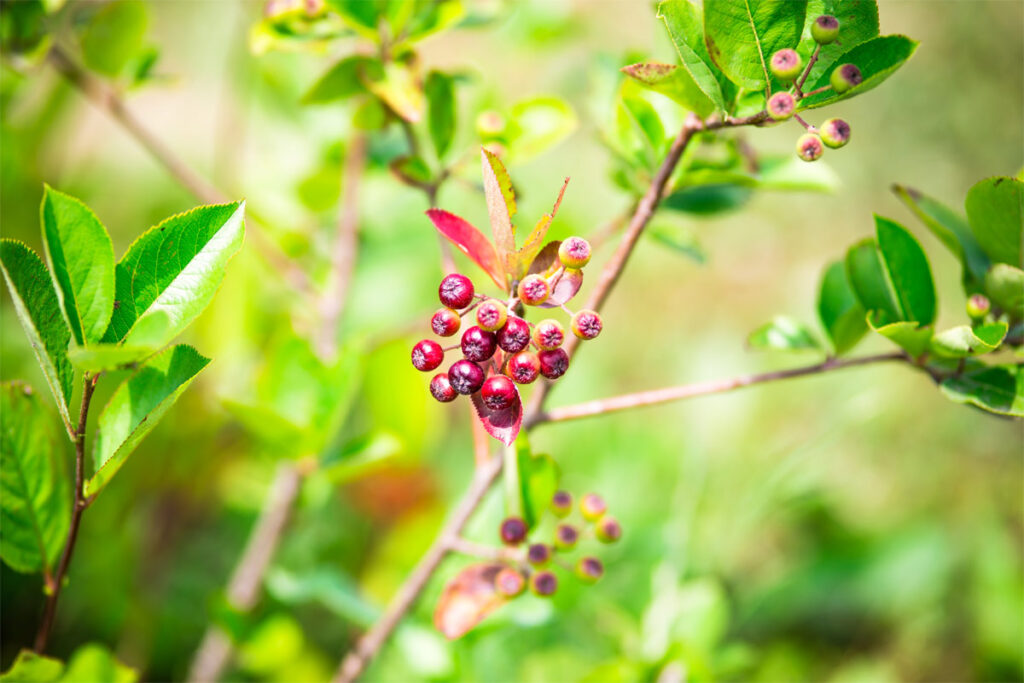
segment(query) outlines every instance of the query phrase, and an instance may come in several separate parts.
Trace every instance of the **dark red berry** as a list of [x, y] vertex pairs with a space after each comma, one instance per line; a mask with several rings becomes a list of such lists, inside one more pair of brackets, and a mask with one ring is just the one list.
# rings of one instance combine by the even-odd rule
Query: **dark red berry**
[[563, 348], [542, 351], [537, 354], [540, 367], [540, 373], [545, 377], [549, 379], [556, 379], [564, 375], [568, 368], [569, 364], [569, 356]]
[[555, 546], [561, 550], [568, 550], [574, 547], [578, 541], [579, 535], [578, 531], [574, 526], [567, 524], [561, 524], [556, 528], [555, 541]]
[[475, 291], [472, 281], [464, 275], [454, 273], [446, 276], [441, 282], [439, 289], [439, 297], [442, 304], [450, 309], [461, 309], [467, 307], [472, 302]]
[[601, 542], [608, 543], [612, 543], [618, 540], [622, 534], [621, 526], [617, 520], [609, 515], [603, 515], [597, 522], [595, 529], [596, 536]]
[[518, 571], [509, 567], [500, 570], [495, 577], [495, 587], [496, 591], [505, 597], [515, 597], [522, 593], [526, 586], [526, 581], [524, 576]]
[[468, 360], [459, 360], [450, 367], [448, 373], [448, 378], [451, 385], [454, 390], [459, 393], [465, 395], [473, 394], [481, 388], [485, 380], [485, 375], [483, 370], [476, 364]]
[[536, 596], [546, 597], [554, 594], [557, 589], [557, 577], [550, 571], [545, 570], [534, 573], [530, 579], [530, 589]]
[[524, 351], [514, 355], [509, 359], [506, 372], [516, 383], [523, 384], [529, 384], [536, 380], [541, 368], [540, 360], [536, 354], [528, 351]]
[[452, 386], [449, 379], [448, 375], [444, 373], [439, 373], [432, 378], [430, 385], [430, 391], [433, 397], [438, 401], [444, 403], [452, 401], [459, 395]]
[[509, 378], [503, 375], [494, 375], [486, 380], [481, 390], [481, 397], [485, 405], [492, 410], [503, 410], [513, 405], [516, 399], [518, 394], [514, 384]]
[[430, 371], [435, 369], [440, 366], [444, 358], [444, 353], [443, 349], [437, 342], [430, 340], [422, 340], [413, 347], [411, 356], [412, 362], [415, 368], [421, 371]]
[[552, 496], [551, 508], [555, 515], [559, 517], [565, 517], [571, 512], [573, 499], [571, 494], [566, 491], [558, 491]]
[[531, 338], [531, 331], [528, 323], [520, 317], [509, 316], [505, 324], [497, 334], [499, 348], [510, 353], [517, 353], [527, 348]]
[[454, 335], [459, 329], [461, 325], [461, 318], [456, 312], [448, 308], [442, 308], [433, 314], [431, 321], [431, 328], [434, 333], [443, 337], [448, 337]]
[[474, 326], [465, 331], [462, 337], [461, 344], [461, 349], [466, 359], [475, 362], [482, 362], [487, 360], [492, 357], [497, 349], [497, 337], [495, 333], [491, 332], [487, 332], [476, 326]]
[[525, 540], [528, 530], [525, 521], [519, 517], [508, 517], [501, 522], [500, 529], [500, 536], [503, 543], [507, 545], [518, 545]]
[[600, 579], [603, 575], [604, 569], [603, 565], [599, 559], [590, 556], [580, 558], [576, 565], [576, 575], [583, 581], [587, 583], [593, 583]]
[[546, 564], [550, 561], [552, 553], [550, 546], [542, 543], [534, 543], [529, 546], [527, 550], [527, 561], [534, 566], [542, 566]]

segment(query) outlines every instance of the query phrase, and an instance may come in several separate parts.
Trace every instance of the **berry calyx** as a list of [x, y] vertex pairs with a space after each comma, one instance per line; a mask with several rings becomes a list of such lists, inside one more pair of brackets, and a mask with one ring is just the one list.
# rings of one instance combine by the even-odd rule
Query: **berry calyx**
[[592, 584], [596, 582], [603, 576], [604, 568], [602, 563], [598, 558], [587, 556], [579, 559], [575, 567], [575, 572], [578, 578], [585, 583]]
[[550, 561], [552, 553], [550, 546], [542, 543], [535, 543], [530, 545], [527, 550], [527, 562], [536, 567], [544, 566]]
[[517, 289], [518, 298], [526, 305], [536, 306], [545, 302], [550, 297], [550, 287], [547, 281], [542, 276], [535, 274], [525, 276], [520, 282]]
[[781, 121], [792, 117], [796, 110], [796, 101], [792, 94], [784, 91], [780, 91], [773, 94], [767, 101], [766, 109], [770, 117], [776, 121]]
[[519, 384], [529, 384], [536, 380], [541, 370], [541, 364], [537, 354], [528, 351], [524, 351], [514, 355], [509, 359], [506, 372], [513, 381]]
[[458, 394], [452, 386], [447, 373], [439, 373], [432, 378], [429, 389], [432, 396], [438, 401], [444, 403], [450, 402], [457, 398]]
[[851, 129], [849, 124], [845, 120], [837, 118], [832, 118], [825, 121], [819, 128], [819, 134], [822, 141], [825, 145], [831, 148], [840, 148], [846, 145], [850, 141], [851, 135]]
[[821, 15], [816, 18], [812, 24], [811, 29], [812, 38], [820, 45], [830, 44], [836, 40], [838, 36], [840, 27], [839, 21], [835, 16], [829, 15]]
[[780, 81], [787, 83], [796, 79], [800, 74], [803, 66], [802, 59], [795, 49], [786, 48], [777, 51], [771, 56], [769, 67], [772, 74]]
[[580, 502], [580, 509], [585, 519], [589, 521], [597, 521], [607, 510], [607, 506], [604, 500], [599, 495], [592, 493], [584, 495]]
[[579, 538], [579, 532], [574, 526], [567, 524], [561, 524], [556, 528], [555, 537], [555, 547], [560, 550], [570, 550], [575, 546]]
[[481, 389], [481, 397], [485, 405], [492, 410], [503, 410], [513, 405], [517, 395], [517, 391], [512, 381], [507, 377], [503, 375], [494, 375], [486, 380]]
[[530, 588], [531, 592], [540, 597], [547, 597], [555, 593], [558, 584], [557, 577], [550, 571], [545, 570], [536, 572], [530, 577]]
[[503, 596], [509, 598], [515, 597], [521, 594], [525, 589], [526, 585], [526, 581], [524, 577], [519, 571], [507, 567], [498, 572], [495, 578], [494, 583], [496, 591]]
[[430, 340], [421, 340], [412, 348], [411, 358], [413, 366], [420, 371], [430, 371], [435, 369], [440, 366], [444, 358], [444, 350], [437, 342]]
[[545, 319], [537, 324], [534, 329], [533, 336], [534, 343], [542, 350], [554, 350], [561, 346], [564, 341], [565, 337], [564, 329], [558, 321], [551, 319]]
[[968, 298], [966, 305], [966, 311], [968, 316], [974, 321], [981, 321], [987, 316], [991, 309], [991, 304], [989, 299], [983, 294], [974, 294]]
[[621, 536], [622, 532], [621, 526], [616, 519], [608, 515], [604, 515], [598, 521], [595, 527], [595, 534], [598, 540], [604, 543], [612, 543], [618, 541]]
[[569, 364], [569, 356], [563, 348], [540, 351], [537, 355], [539, 366], [540, 374], [549, 379], [557, 379], [564, 375], [568, 368]]
[[566, 491], [557, 491], [552, 498], [550, 507], [553, 513], [558, 517], [563, 518], [570, 514], [572, 507], [572, 497], [570, 493]]
[[456, 362], [449, 368], [448, 377], [451, 387], [460, 394], [466, 395], [473, 394], [481, 388], [485, 380], [485, 375], [483, 370], [476, 364], [468, 360], [463, 359]]
[[448, 308], [442, 308], [433, 314], [431, 321], [431, 328], [434, 333], [443, 337], [449, 337], [457, 333], [461, 325], [461, 318], [456, 312]]
[[588, 241], [580, 237], [573, 236], [568, 238], [561, 243], [558, 250], [558, 255], [562, 264], [568, 268], [582, 268], [588, 263], [591, 257], [591, 248]]
[[465, 358], [470, 361], [479, 362], [485, 361], [492, 357], [497, 349], [497, 336], [492, 332], [487, 332], [476, 326], [474, 326], [465, 331], [461, 340], [461, 349]]
[[806, 133], [799, 138], [796, 145], [797, 155], [803, 160], [809, 162], [815, 161], [821, 157], [824, 151], [824, 146], [821, 139], [818, 135], [811, 133]]
[[521, 544], [526, 538], [528, 530], [526, 523], [522, 518], [513, 516], [505, 519], [501, 523], [499, 531], [502, 542], [507, 545], [514, 546]]
[[507, 318], [507, 312], [506, 307], [502, 303], [492, 300], [487, 300], [480, 304], [476, 310], [476, 319], [480, 328], [486, 331], [493, 332], [499, 330], [506, 324]]
[[603, 328], [603, 320], [597, 312], [589, 309], [584, 309], [574, 314], [571, 320], [571, 328], [574, 335], [583, 340], [591, 340], [597, 337], [601, 332]]
[[467, 307], [472, 302], [475, 291], [472, 281], [466, 276], [456, 273], [452, 273], [443, 278], [439, 287], [439, 300], [445, 307], [458, 310]]
[[832, 73], [830, 79], [830, 83], [835, 92], [839, 93], [843, 93], [858, 85], [863, 81], [863, 77], [859, 68], [855, 64], [847, 63], [836, 68]]
[[517, 353], [527, 348], [531, 338], [531, 331], [528, 323], [520, 317], [510, 316], [497, 334], [498, 346], [503, 350], [510, 353]]

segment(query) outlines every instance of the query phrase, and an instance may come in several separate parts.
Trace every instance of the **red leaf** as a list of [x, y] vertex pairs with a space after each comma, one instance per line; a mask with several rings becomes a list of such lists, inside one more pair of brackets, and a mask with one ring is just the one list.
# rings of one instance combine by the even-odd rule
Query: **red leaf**
[[557, 275], [547, 278], [552, 285], [552, 292], [547, 301], [540, 305], [541, 308], [554, 308], [566, 303], [574, 297], [581, 287], [583, 282], [583, 271], [576, 269], [566, 269], [560, 278]]
[[426, 213], [439, 232], [476, 263], [486, 272], [502, 291], [507, 291], [504, 273], [494, 248], [484, 235], [467, 221], [449, 212], [439, 209], [430, 209]]
[[502, 410], [492, 410], [485, 405], [478, 391], [471, 396], [472, 401], [480, 420], [488, 434], [508, 446], [514, 442], [520, 430], [523, 415], [521, 399], [516, 387], [516, 396], [512, 406]]
[[434, 613], [434, 623], [437, 629], [449, 639], [456, 639], [464, 635], [489, 614], [506, 602], [507, 599], [497, 592], [494, 581], [496, 576], [506, 566], [499, 563], [482, 563], [468, 566], [453, 578], [444, 588]]
[[483, 182], [488, 210], [496, 247], [499, 252], [510, 253], [515, 252], [515, 238], [511, 218], [517, 211], [514, 192], [508, 172], [498, 157], [486, 149], [481, 147]]

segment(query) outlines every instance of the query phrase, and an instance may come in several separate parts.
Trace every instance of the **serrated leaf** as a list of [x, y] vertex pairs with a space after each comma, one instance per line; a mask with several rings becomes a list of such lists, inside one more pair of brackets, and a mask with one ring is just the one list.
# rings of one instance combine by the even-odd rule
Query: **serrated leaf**
[[52, 574], [67, 537], [71, 512], [71, 488], [63, 458], [62, 442], [55, 434], [52, 416], [29, 386], [21, 383], [4, 383], [0, 388], [0, 414], [4, 415], [0, 429], [0, 553], [0, 557], [13, 569], [20, 572], [44, 571], [48, 575]]
[[896, 296], [901, 314], [901, 319], [918, 322], [924, 325], [931, 324], [935, 319], [936, 300], [929, 262], [919, 243], [909, 231], [895, 222], [876, 215], [875, 220], [878, 246], [883, 258], [889, 281]]
[[110, 321], [114, 305], [114, 256], [112, 244], [106, 230], [94, 213], [78, 199], [57, 191], [46, 185], [40, 209], [40, 219], [44, 249], [61, 307], [76, 342], [80, 345], [95, 343], [101, 339]]
[[807, 326], [791, 318], [783, 316], [777, 316], [770, 322], [763, 325], [752, 332], [748, 337], [747, 343], [754, 349], [765, 349], [791, 351], [821, 350], [821, 345]]
[[84, 681], [102, 681], [106, 683], [135, 683], [138, 679], [138, 673], [134, 670], [118, 661], [104, 646], [94, 643], [80, 646], [69, 659], [66, 670], [58, 683], [80, 683]]
[[375, 74], [379, 78], [383, 78], [383, 67], [376, 58], [361, 55], [352, 55], [341, 60], [325, 73], [318, 80], [302, 98], [304, 104], [322, 104], [338, 101], [367, 91], [363, 81], [372, 80]]
[[148, 22], [148, 16], [145, 4], [138, 0], [117, 0], [102, 6], [89, 21], [82, 35], [81, 41], [83, 58], [88, 67], [107, 76], [114, 77], [118, 76], [127, 64], [142, 50]]
[[764, 89], [769, 79], [767, 63], [773, 53], [781, 48], [790, 48], [797, 45], [804, 25], [807, 0], [704, 0], [704, 18], [705, 38], [710, 58], [737, 85], [749, 89]]
[[985, 292], [994, 303], [1014, 318], [1024, 317], [1024, 271], [1003, 263], [998, 263], [991, 267], [985, 277]]
[[528, 270], [528, 274], [537, 274], [549, 279], [561, 266], [558, 251], [561, 244], [560, 240], [547, 242], [531, 263]]
[[72, 347], [68, 352], [68, 356], [73, 366], [79, 370], [95, 374], [102, 372], [114, 371], [135, 366], [159, 350], [152, 347], [125, 346], [118, 344], [98, 344], [85, 347]]
[[457, 639], [469, 631], [489, 614], [506, 602], [506, 598], [497, 592], [495, 585], [495, 577], [506, 565], [499, 563], [481, 563], [468, 566], [462, 570], [444, 587], [434, 613], [434, 625], [447, 639]]
[[968, 325], [961, 325], [935, 334], [931, 341], [932, 351], [941, 356], [952, 357], [963, 357], [981, 355], [991, 352], [997, 349], [1007, 333], [1008, 325], [1004, 322], [996, 322], [980, 325], [973, 329]]
[[0, 242], [0, 265], [19, 320], [26, 334], [65, 424], [70, 426], [71, 420], [68, 408], [74, 379], [74, 371], [67, 355], [67, 348], [72, 336], [61, 313], [59, 303], [49, 274], [43, 263], [34, 252], [22, 243], [3, 238]]
[[1024, 182], [1011, 177], [996, 177], [983, 180], [973, 186], [968, 192], [965, 204], [968, 220], [977, 242], [994, 263], [1003, 263], [1024, 269]]
[[569, 181], [568, 176], [564, 182], [558, 196], [550, 213], [543, 215], [537, 223], [525, 241], [523, 246], [517, 253], [514, 274], [515, 279], [521, 279], [529, 270], [534, 260], [540, 252], [550, 225], [556, 215], [561, 203]]
[[428, 127], [431, 139], [438, 158], [442, 158], [449, 148], [454, 137], [456, 126], [456, 104], [454, 80], [451, 76], [438, 71], [431, 71], [426, 78], [424, 89], [428, 104]]
[[59, 660], [37, 654], [32, 651], [24, 649], [20, 651], [9, 669], [0, 675], [0, 683], [51, 683], [59, 680], [64, 670], [64, 663]]
[[663, 21], [682, 65], [697, 86], [718, 111], [725, 111], [735, 93], [732, 85], [713, 62], [708, 52], [704, 37], [703, 19], [700, 9], [688, 0], [666, 0], [658, 5], [657, 17]]
[[672, 224], [658, 223], [652, 223], [643, 233], [658, 243], [678, 253], [683, 254], [699, 264], [705, 264], [708, 259], [706, 252], [692, 230], [684, 226]]
[[628, 133], [622, 128], [629, 128], [633, 130], [641, 144], [647, 166], [653, 167], [660, 163], [661, 151], [665, 143], [665, 130], [658, 113], [650, 103], [636, 92], [636, 88], [628, 88], [629, 82], [625, 82], [620, 91], [619, 105], [616, 109], [617, 124], [620, 129], [620, 138], [628, 138]]
[[93, 453], [94, 475], [85, 483], [85, 495], [90, 496], [101, 490], [110, 480], [141, 441], [155, 426], [209, 361], [189, 346], [177, 345], [150, 359], [138, 371], [119, 386], [103, 410], [98, 421], [98, 433]]
[[537, 526], [558, 487], [560, 476], [560, 470], [557, 464], [548, 454], [532, 454], [529, 448], [517, 448], [517, 457], [522, 515], [527, 527], [532, 529]]
[[507, 257], [516, 251], [514, 228], [510, 219], [517, 212], [514, 192], [508, 172], [498, 157], [486, 149], [481, 147], [481, 156], [483, 183], [495, 247], [499, 261], [507, 271]]
[[896, 300], [888, 281], [881, 255], [876, 243], [873, 239], [866, 239], [854, 245], [848, 250], [845, 261], [846, 276], [857, 299], [866, 312], [879, 311], [886, 322], [894, 322], [902, 319]]
[[958, 403], [973, 405], [986, 411], [1006, 416], [1024, 417], [1024, 372], [1019, 364], [990, 367], [945, 379], [941, 384], [942, 392], [951, 400]]
[[384, 66], [382, 77], [377, 78], [376, 73], [364, 75], [366, 87], [386, 104], [397, 115], [408, 122], [414, 124], [422, 120], [426, 105], [426, 98], [411, 68], [405, 64], [390, 62]]
[[912, 357], [916, 358], [929, 349], [934, 330], [930, 327], [919, 326], [918, 322], [910, 321], [887, 322], [881, 317], [879, 311], [872, 311], [867, 316], [867, 323], [874, 331], [891, 340], [903, 349]]
[[244, 234], [244, 202], [200, 207], [188, 212], [171, 217], [146, 232], [135, 241], [116, 267], [116, 306], [103, 342], [120, 342], [127, 346], [162, 348], [190, 324], [208, 305], [223, 279], [226, 264], [241, 246]]
[[818, 58], [811, 70], [807, 80], [810, 83], [816, 82], [822, 73], [831, 73], [831, 68], [842, 54], [857, 45], [879, 35], [878, 9], [875, 0], [809, 0], [803, 36], [798, 51], [803, 56], [805, 64], [818, 46], [811, 35], [811, 26], [816, 18], [823, 14], [835, 16], [839, 21], [839, 36], [834, 42], [820, 46]]
[[681, 67], [674, 65], [657, 62], [643, 62], [624, 67], [620, 70], [643, 87], [663, 95], [701, 116], [706, 116], [716, 110], [716, 106], [698, 86], [689, 73]]
[[517, 387], [515, 387], [515, 399], [509, 407], [501, 410], [492, 410], [485, 405], [479, 392], [472, 394], [471, 399], [478, 416], [486, 432], [492, 437], [508, 446], [514, 442], [520, 431], [523, 414], [521, 401]]
[[820, 321], [831, 341], [836, 354], [840, 355], [853, 348], [867, 332], [864, 308], [859, 304], [847, 277], [843, 261], [837, 261], [830, 264], [825, 270], [819, 291], [817, 307]]
[[482, 233], [464, 219], [441, 209], [430, 209], [425, 213], [440, 233], [485, 271], [502, 291], [508, 291], [504, 271], [493, 246]]
[[[861, 70], [863, 81], [840, 95], [830, 90], [800, 100], [798, 106], [799, 110], [818, 108], [860, 95], [878, 86], [904, 64], [913, 54], [918, 46], [917, 42], [903, 35], [890, 35], [876, 37], [862, 43], [845, 52], [834, 61], [836, 66], [847, 63], [853, 63]], [[829, 84], [831, 70], [821, 75], [813, 84], [810, 79], [804, 89], [809, 92]]]

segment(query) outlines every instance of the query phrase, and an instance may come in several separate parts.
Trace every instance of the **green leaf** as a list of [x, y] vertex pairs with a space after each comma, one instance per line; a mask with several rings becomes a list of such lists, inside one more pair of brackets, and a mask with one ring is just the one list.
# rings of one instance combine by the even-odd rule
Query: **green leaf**
[[85, 486], [85, 495], [92, 496], [106, 485], [141, 441], [156, 425], [200, 371], [209, 363], [209, 359], [202, 356], [190, 346], [177, 345], [152, 358], [135, 373], [118, 387], [99, 417], [98, 426], [99, 432], [93, 452], [94, 473]]
[[73, 366], [79, 370], [94, 374], [133, 367], [160, 349], [152, 347], [125, 346], [118, 344], [99, 344], [86, 347], [74, 347], [69, 350], [68, 356]]
[[667, 209], [704, 216], [713, 215], [741, 208], [752, 197], [752, 190], [747, 187], [730, 184], [709, 184], [681, 188], [674, 191], [663, 200], [662, 207]]
[[61, 313], [59, 303], [46, 267], [36, 254], [22, 243], [3, 238], [0, 242], [0, 265], [19, 319], [50, 388], [65, 424], [70, 425], [71, 421], [68, 409], [74, 377], [74, 371], [67, 355], [67, 348], [71, 338], [71, 334]]
[[879, 311], [873, 311], [867, 315], [867, 323], [874, 331], [891, 340], [903, 349], [912, 357], [917, 358], [929, 349], [931, 340], [933, 336], [933, 331], [931, 327], [921, 327], [917, 322], [911, 321], [885, 322], [881, 319]]
[[819, 291], [817, 308], [820, 320], [833, 345], [836, 355], [840, 355], [853, 348], [868, 330], [865, 319], [866, 313], [858, 301], [848, 280], [843, 261], [835, 261], [826, 268]]
[[411, 4], [415, 7], [415, 12], [405, 27], [403, 32], [407, 41], [419, 41], [430, 35], [437, 33], [455, 24], [465, 16], [465, 9], [462, 0], [413, 0]]
[[968, 192], [965, 204], [968, 220], [977, 242], [993, 262], [1009, 264], [1017, 268], [1024, 268], [1024, 186], [1024, 182], [1010, 177], [996, 177], [983, 180], [973, 186]]
[[961, 325], [935, 334], [931, 342], [932, 351], [941, 356], [952, 357], [963, 357], [986, 354], [997, 349], [1007, 333], [1008, 325], [1004, 322], [995, 322], [981, 325], [973, 329], [968, 325]]
[[985, 278], [985, 292], [993, 302], [1014, 318], [1024, 318], [1024, 271], [1001, 262], [991, 267]]
[[973, 405], [983, 410], [998, 414], [1024, 418], [1024, 373], [1020, 365], [1007, 365], [990, 367], [948, 378], [942, 382], [941, 387], [944, 394], [951, 400], [958, 403]]
[[369, 90], [379, 98], [399, 117], [410, 123], [416, 124], [422, 119], [426, 104], [426, 100], [413, 72], [409, 66], [399, 63], [392, 62], [385, 65], [382, 75], [378, 77], [377, 73], [366, 73], [364, 83]]
[[902, 314], [901, 319], [913, 321], [926, 325], [931, 324], [935, 319], [936, 298], [928, 259], [920, 245], [911, 233], [895, 222], [876, 215], [875, 219], [878, 246], [884, 260], [889, 281], [892, 285]]
[[806, 62], [818, 46], [811, 36], [811, 26], [816, 18], [823, 14], [835, 16], [840, 22], [839, 35], [836, 41], [820, 47], [818, 58], [811, 70], [807, 82], [816, 82], [823, 73], [831, 73], [831, 68], [844, 53], [859, 44], [879, 35], [879, 23], [877, 3], [873, 0], [810, 0], [807, 10], [807, 21], [805, 25], [802, 39], [798, 50]]
[[707, 48], [711, 58], [734, 83], [746, 89], [764, 89], [769, 79], [767, 63], [773, 53], [779, 49], [796, 47], [803, 31], [807, 0], [704, 0], [704, 24]]
[[656, 222], [649, 226], [643, 233], [660, 244], [674, 251], [689, 257], [698, 264], [703, 264], [707, 262], [707, 254], [692, 230], [683, 225], [660, 223]]
[[549, 455], [539, 454], [534, 456], [528, 448], [520, 448], [517, 443], [517, 458], [519, 474], [519, 486], [522, 503], [522, 515], [529, 528], [534, 528], [541, 518], [557, 488], [560, 472], [558, 465]]
[[37, 654], [29, 650], [21, 650], [9, 669], [0, 675], [0, 683], [49, 683], [58, 681], [64, 670], [64, 663], [59, 660]]
[[512, 106], [506, 130], [507, 146], [508, 152], [505, 158], [510, 162], [523, 163], [552, 148], [575, 131], [578, 125], [578, 120], [574, 111], [567, 103], [557, 97], [543, 96], [520, 101]]
[[[812, 109], [830, 105], [843, 100], [855, 97], [878, 86], [890, 76], [912, 56], [918, 45], [916, 41], [902, 35], [889, 35], [872, 38], [852, 48], [835, 60], [836, 65], [854, 63], [861, 71], [864, 81], [840, 95], [830, 90], [799, 100], [799, 109]], [[831, 72], [830, 70], [804, 89], [810, 91], [829, 84]]]
[[945, 205], [911, 188], [894, 184], [893, 191], [932, 232], [959, 260], [963, 267], [963, 280], [966, 290], [970, 293], [981, 291], [985, 275], [990, 265], [989, 259], [976, 240], [966, 219]]
[[348, 27], [352, 29], [362, 37], [378, 43], [382, 36], [378, 28], [382, 13], [388, 3], [380, 0], [326, 0], [326, 4], [336, 12]]
[[142, 50], [148, 22], [147, 10], [144, 3], [139, 0], [117, 0], [102, 6], [87, 24], [81, 40], [83, 58], [88, 67], [107, 76], [114, 77], [118, 76], [127, 64]]
[[678, 66], [656, 62], [647, 62], [629, 65], [620, 70], [643, 87], [666, 96], [681, 105], [701, 116], [706, 116], [716, 110], [715, 105], [700, 89], [686, 70]]
[[725, 111], [734, 94], [734, 89], [731, 83], [714, 63], [709, 55], [704, 37], [703, 17], [700, 8], [688, 0], [666, 0], [658, 5], [658, 18], [663, 21], [679, 57], [682, 68], [686, 70], [693, 82], [718, 111]]
[[12, 568], [20, 572], [43, 572], [50, 576], [61, 552], [68, 532], [71, 512], [71, 489], [63, 459], [62, 443], [54, 433], [52, 416], [29, 386], [21, 383], [4, 383], [0, 388], [0, 413], [3, 417], [0, 435], [0, 557]]
[[46, 185], [40, 209], [40, 221], [45, 252], [59, 301], [74, 338], [79, 345], [91, 344], [101, 339], [110, 321], [114, 305], [114, 256], [112, 244], [106, 230], [94, 213], [78, 199], [57, 191]]
[[126, 346], [162, 348], [190, 324], [205, 308], [212, 299], [223, 278], [226, 264], [241, 246], [244, 233], [244, 202], [231, 204], [204, 206], [169, 218], [146, 232], [135, 241], [116, 267], [116, 306], [103, 342], [121, 342]]
[[640, 147], [639, 152], [647, 167], [653, 168], [660, 162], [662, 149], [665, 142], [665, 130], [658, 113], [651, 104], [638, 93], [636, 87], [631, 88], [632, 82], [625, 82], [620, 92], [619, 105], [616, 109], [616, 116], [620, 139], [636, 138]]
[[80, 683], [84, 681], [102, 681], [106, 683], [135, 683], [138, 679], [138, 673], [120, 662], [103, 646], [95, 643], [80, 646], [71, 657], [67, 665], [67, 668], [59, 683]]
[[438, 71], [431, 71], [427, 77], [424, 88], [428, 104], [428, 126], [432, 142], [438, 158], [442, 158], [449, 148], [453, 139], [456, 127], [456, 102], [454, 82], [451, 76]]
[[318, 80], [303, 97], [302, 101], [306, 104], [322, 104], [338, 101], [367, 91], [362, 82], [372, 74], [377, 73], [379, 78], [383, 76], [383, 68], [378, 59], [362, 55], [352, 55], [339, 61]]
[[791, 318], [783, 316], [777, 316], [770, 322], [763, 325], [752, 332], [748, 337], [747, 343], [754, 349], [764, 349], [794, 351], [812, 350], [821, 351], [821, 345], [810, 330], [803, 324]]
[[881, 254], [874, 239], [866, 239], [854, 245], [848, 250], [845, 261], [846, 276], [857, 299], [864, 310], [868, 312], [877, 311], [882, 314], [886, 322], [898, 321], [902, 319], [897, 303], [888, 281]]

